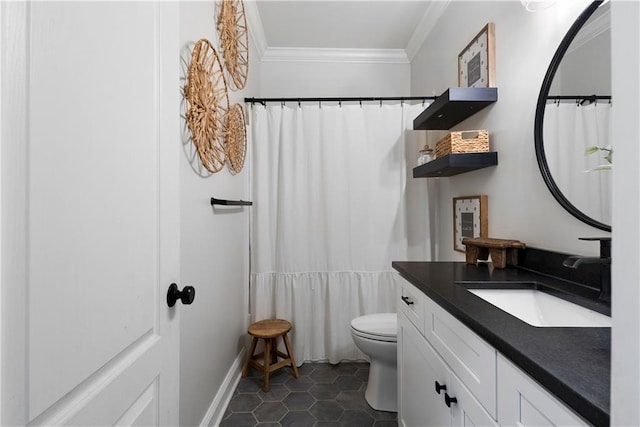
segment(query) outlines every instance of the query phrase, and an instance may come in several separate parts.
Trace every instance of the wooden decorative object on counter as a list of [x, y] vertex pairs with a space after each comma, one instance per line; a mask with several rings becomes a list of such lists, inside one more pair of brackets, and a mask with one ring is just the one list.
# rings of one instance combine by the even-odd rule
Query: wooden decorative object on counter
[[229, 107], [226, 81], [216, 52], [209, 41], [201, 38], [193, 47], [191, 62], [188, 69], [187, 82], [184, 90], [185, 98], [187, 103], [186, 120], [194, 144], [204, 167], [212, 173], [219, 172], [225, 163], [224, 133], [226, 113]]
[[489, 152], [489, 135], [487, 130], [471, 130], [469, 131], [463, 131], [451, 132], [436, 143], [436, 156], [437, 158], [454, 153], [468, 153]]
[[518, 263], [518, 249], [524, 249], [527, 245], [517, 240], [489, 238], [479, 237], [481, 238], [466, 238], [461, 241], [466, 247], [466, 264], [475, 264], [480, 260], [487, 261], [490, 255], [495, 268], [504, 268], [508, 265], [516, 266]]
[[248, 30], [244, 8], [244, 4], [242, 0], [219, 0], [217, 4], [218, 5], [217, 18], [217, 28], [219, 36], [222, 53], [226, 68], [236, 89], [243, 89], [246, 83], [248, 72], [249, 63]]
[[235, 104], [230, 107], [227, 113], [225, 136], [225, 147], [228, 166], [232, 173], [236, 173], [240, 172], [244, 164], [246, 152], [246, 129], [244, 117], [244, 110], [240, 104]]

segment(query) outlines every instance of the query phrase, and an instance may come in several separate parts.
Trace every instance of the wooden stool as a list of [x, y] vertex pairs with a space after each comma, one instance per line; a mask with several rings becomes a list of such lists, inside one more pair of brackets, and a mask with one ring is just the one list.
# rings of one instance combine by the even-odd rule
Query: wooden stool
[[488, 260], [490, 254], [494, 267], [502, 269], [508, 265], [517, 266], [518, 262], [518, 249], [523, 249], [527, 246], [518, 240], [506, 239], [486, 238], [481, 237], [477, 238], [465, 238], [461, 241], [466, 247], [466, 264], [476, 264], [478, 260]]
[[[293, 370], [294, 377], [299, 379], [299, 374], [295, 362], [290, 342], [288, 338], [287, 334], [292, 328], [291, 323], [285, 320], [279, 319], [267, 319], [251, 324], [248, 329], [248, 333], [253, 337], [249, 352], [249, 356], [242, 371], [242, 376], [246, 377], [248, 373], [250, 365], [263, 372], [263, 384], [262, 388], [265, 392], [269, 392], [269, 377], [270, 373], [282, 367], [290, 365]], [[277, 349], [277, 338], [282, 336], [287, 353], [286, 355]], [[263, 352], [253, 355], [259, 339], [264, 339], [265, 348]], [[262, 365], [257, 361], [261, 358], [264, 360]], [[277, 361], [278, 357], [284, 360]]]

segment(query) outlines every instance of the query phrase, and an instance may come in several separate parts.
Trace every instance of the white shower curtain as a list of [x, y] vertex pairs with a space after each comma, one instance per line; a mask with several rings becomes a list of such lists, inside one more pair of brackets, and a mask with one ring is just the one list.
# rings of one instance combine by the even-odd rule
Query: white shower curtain
[[297, 363], [322, 360], [333, 363], [366, 358], [355, 348], [350, 335], [350, 320], [358, 316], [378, 312], [395, 312], [395, 290], [398, 277], [390, 265], [393, 260], [429, 260], [432, 242], [428, 230], [430, 210], [426, 199], [427, 187], [426, 180], [409, 180], [424, 132], [411, 132], [413, 119], [425, 108], [421, 105], [338, 105], [251, 106], [253, 200], [251, 234], [251, 313], [253, 321], [274, 317], [288, 319], [293, 323], [292, 340]]
[[611, 170], [584, 172], [607, 163], [602, 152], [586, 155], [584, 150], [591, 146], [603, 146], [612, 145], [610, 120], [612, 107], [607, 101], [583, 106], [572, 102], [564, 103], [548, 104], [545, 110], [544, 129], [544, 139], [545, 155], [554, 180], [565, 197], [575, 206], [587, 215], [604, 223], [611, 224]]

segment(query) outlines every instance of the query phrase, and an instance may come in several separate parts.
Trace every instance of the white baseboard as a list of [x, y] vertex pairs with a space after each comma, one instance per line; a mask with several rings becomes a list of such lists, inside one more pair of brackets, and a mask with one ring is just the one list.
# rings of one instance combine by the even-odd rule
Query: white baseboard
[[242, 367], [245, 356], [246, 350], [243, 348], [234, 361], [218, 391], [199, 426], [202, 427], [215, 427], [219, 425], [222, 420], [227, 407], [240, 380]]

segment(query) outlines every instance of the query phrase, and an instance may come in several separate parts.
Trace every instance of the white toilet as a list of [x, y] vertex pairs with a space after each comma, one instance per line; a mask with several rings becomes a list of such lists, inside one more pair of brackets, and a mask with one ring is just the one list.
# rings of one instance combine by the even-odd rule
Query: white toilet
[[365, 396], [368, 403], [374, 409], [384, 411], [397, 412], [397, 313], [379, 313], [359, 317], [351, 320], [351, 330], [352, 338], [356, 346], [371, 359], [369, 376]]

